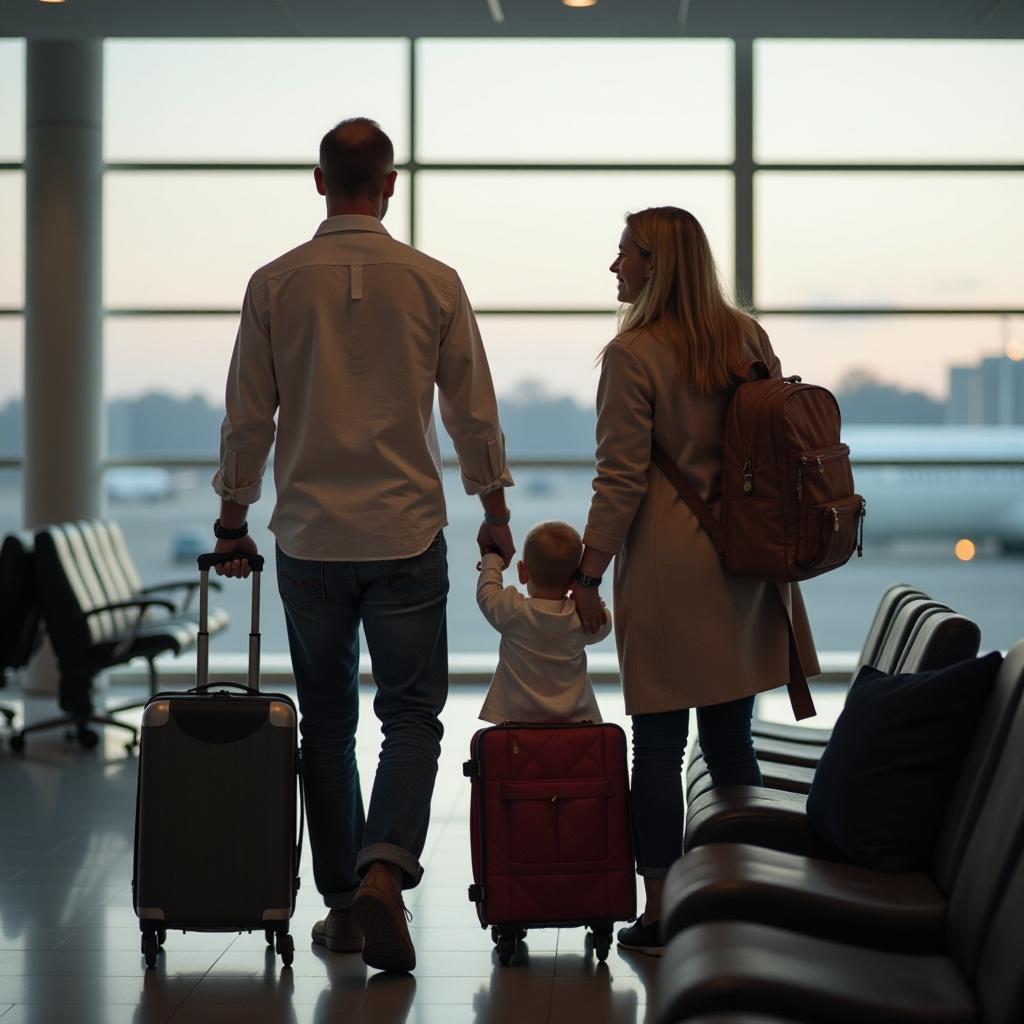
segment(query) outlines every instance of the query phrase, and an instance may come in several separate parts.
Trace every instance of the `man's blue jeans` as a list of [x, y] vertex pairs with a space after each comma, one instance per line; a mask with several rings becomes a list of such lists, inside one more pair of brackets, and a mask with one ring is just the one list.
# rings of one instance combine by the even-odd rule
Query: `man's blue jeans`
[[[326, 562], [295, 559], [277, 549], [277, 569], [300, 708], [306, 813], [316, 884], [329, 908], [346, 908], [351, 904], [362, 875], [373, 861], [385, 861], [402, 869], [405, 887], [415, 887], [423, 873], [418, 859], [425, 843], [442, 733], [439, 717], [448, 693], [446, 614], [448, 578], [445, 540], [440, 532], [427, 550], [416, 557], [382, 561]], [[373, 709], [382, 726], [383, 741], [368, 808], [365, 815], [354, 748], [359, 707], [358, 681], [360, 621], [364, 629], [377, 688]]]
[[[672, 864], [681, 856], [685, 817], [684, 799], [681, 774], [689, 727], [689, 709], [632, 716], [633, 756], [631, 795], [638, 873], [649, 878], [664, 878]], [[761, 786], [762, 778], [751, 739], [751, 720], [754, 700], [753, 696], [730, 702], [696, 709], [699, 740], [714, 785], [738, 785]]]

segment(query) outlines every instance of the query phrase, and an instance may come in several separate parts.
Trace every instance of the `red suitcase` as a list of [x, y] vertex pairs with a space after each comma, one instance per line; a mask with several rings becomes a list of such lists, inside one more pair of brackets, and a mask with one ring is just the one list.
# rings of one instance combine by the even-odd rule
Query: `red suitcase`
[[625, 734], [613, 724], [512, 723], [478, 730], [471, 743], [471, 760], [464, 763], [464, 774], [472, 780], [471, 835], [474, 884], [468, 890], [483, 927], [490, 925], [501, 965], [508, 965], [528, 927], [588, 927], [593, 931], [595, 955], [603, 962], [610, 948], [614, 922], [635, 917], [636, 891], [630, 820]]

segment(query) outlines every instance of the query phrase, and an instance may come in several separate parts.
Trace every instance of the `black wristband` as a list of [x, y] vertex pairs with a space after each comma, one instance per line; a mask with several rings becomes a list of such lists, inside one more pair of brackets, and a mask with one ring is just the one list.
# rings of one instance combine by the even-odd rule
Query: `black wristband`
[[240, 540], [248, 535], [248, 526], [246, 522], [237, 528], [229, 528], [222, 525], [219, 518], [214, 523], [213, 530], [215, 537], [220, 540]]
[[496, 527], [508, 525], [510, 521], [510, 510], [506, 509], [503, 515], [499, 516], [490, 515], [485, 509], [484, 514], [484, 522], [489, 526]]
[[577, 583], [584, 588], [593, 588], [597, 587], [602, 583], [603, 576], [593, 576], [585, 574], [581, 570], [577, 570], [574, 576]]

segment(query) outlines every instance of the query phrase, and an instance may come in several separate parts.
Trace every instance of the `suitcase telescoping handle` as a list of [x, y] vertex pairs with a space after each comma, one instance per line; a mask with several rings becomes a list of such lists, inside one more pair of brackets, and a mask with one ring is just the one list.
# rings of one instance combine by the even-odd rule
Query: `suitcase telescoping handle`
[[[236, 553], [211, 553], [200, 555], [197, 560], [200, 573], [199, 614], [199, 631], [197, 639], [197, 689], [208, 686], [209, 650], [208, 611], [209, 571], [211, 567], [236, 560], [240, 556]], [[259, 621], [260, 615], [260, 580], [264, 565], [264, 557], [257, 554], [248, 554], [244, 556], [252, 570], [252, 606], [248, 657], [248, 688], [256, 693], [259, 689], [260, 641]]]

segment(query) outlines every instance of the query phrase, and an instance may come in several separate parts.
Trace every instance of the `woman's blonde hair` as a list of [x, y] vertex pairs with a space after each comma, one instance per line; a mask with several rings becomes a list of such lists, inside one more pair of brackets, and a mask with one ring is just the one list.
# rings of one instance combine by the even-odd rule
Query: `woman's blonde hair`
[[651, 208], [628, 214], [625, 222], [635, 244], [652, 262], [652, 272], [637, 298], [619, 313], [619, 335], [645, 328], [676, 350], [679, 376], [699, 394], [711, 395], [729, 386], [732, 374], [741, 367], [744, 340], [758, 338], [758, 327], [752, 317], [735, 307], [723, 293], [710, 246], [700, 222], [686, 210], [671, 206]]

